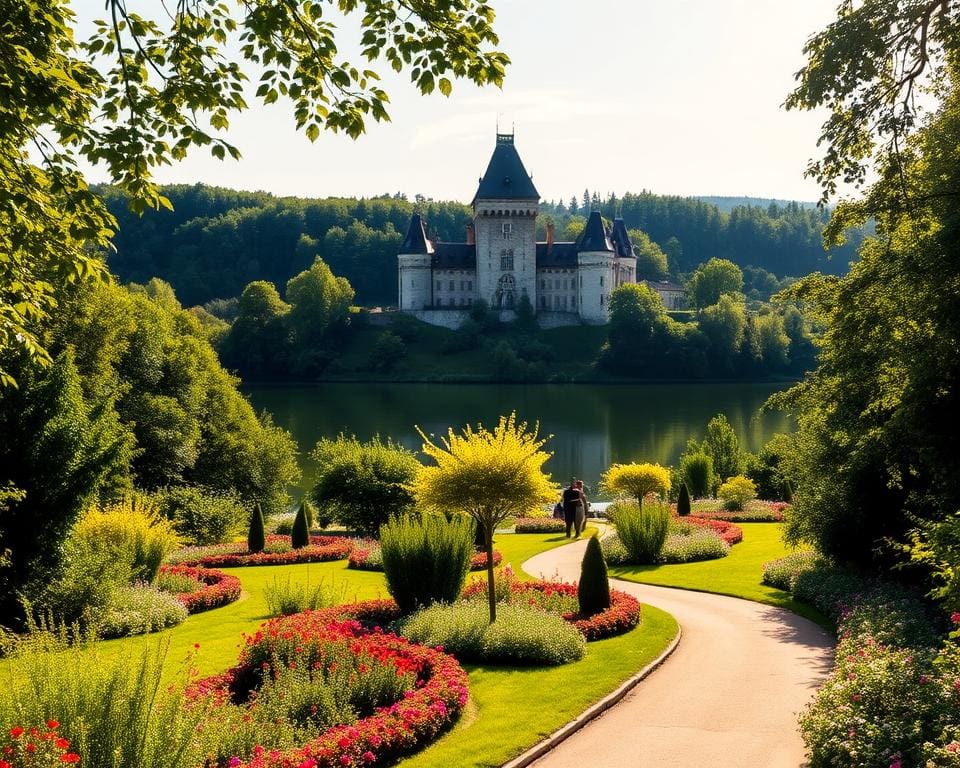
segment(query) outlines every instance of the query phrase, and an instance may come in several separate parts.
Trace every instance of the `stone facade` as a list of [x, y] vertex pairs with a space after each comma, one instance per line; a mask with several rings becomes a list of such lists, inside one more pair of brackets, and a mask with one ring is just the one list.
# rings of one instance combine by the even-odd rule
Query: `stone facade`
[[508, 318], [524, 298], [529, 301], [542, 325], [554, 327], [579, 323], [602, 324], [608, 321], [610, 292], [618, 285], [636, 281], [636, 258], [623, 221], [617, 218], [611, 230], [606, 228], [598, 211], [592, 212], [581, 237], [575, 242], [554, 242], [552, 227], [548, 228], [546, 241], [536, 242], [536, 224], [540, 198], [515, 149], [512, 134], [498, 134], [495, 150], [472, 203], [473, 221], [466, 243], [435, 242], [428, 240], [422, 218], [415, 212], [398, 256], [399, 273], [398, 308], [427, 322], [448, 327], [458, 327], [475, 301], [481, 299]]

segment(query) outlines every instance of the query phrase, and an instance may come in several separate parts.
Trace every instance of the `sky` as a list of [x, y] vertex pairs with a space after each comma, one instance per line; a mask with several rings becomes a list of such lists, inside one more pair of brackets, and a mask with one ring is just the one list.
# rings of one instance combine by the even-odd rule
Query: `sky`
[[[816, 201], [819, 188], [802, 174], [814, 155], [823, 113], [786, 112], [781, 106], [803, 61], [804, 41], [834, 18], [836, 0], [493, 0], [501, 49], [511, 58], [503, 90], [456, 81], [452, 96], [421, 96], [405, 77], [390, 73], [382, 81], [391, 98], [391, 123], [372, 124], [358, 140], [326, 132], [313, 144], [296, 131], [289, 102], [264, 107], [250, 98], [251, 110], [231, 118], [230, 140], [243, 152], [241, 161], [220, 161], [200, 151], [157, 175], [161, 183], [203, 183], [305, 197], [368, 196], [398, 192], [441, 200], [470, 201], [493, 149], [496, 129], [514, 131], [517, 148], [543, 199], [567, 201], [587, 188], [602, 194], [647, 190], [660, 194], [749, 196]], [[101, 0], [76, 0], [80, 33], [104, 10]], [[149, 15], [157, 0], [128, 0], [128, 9]], [[344, 29], [340, 49], [353, 60], [355, 32]]]

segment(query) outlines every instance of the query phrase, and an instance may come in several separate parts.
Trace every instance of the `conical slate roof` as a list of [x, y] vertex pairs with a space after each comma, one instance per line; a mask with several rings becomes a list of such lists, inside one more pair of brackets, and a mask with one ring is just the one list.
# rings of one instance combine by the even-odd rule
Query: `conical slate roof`
[[497, 134], [496, 146], [485, 173], [481, 179], [474, 199], [502, 199], [539, 200], [540, 196], [524, 166], [515, 147], [513, 134]]
[[433, 246], [427, 238], [422, 218], [419, 213], [414, 213], [411, 218], [409, 228], [400, 250], [401, 254], [433, 254]]
[[608, 237], [604, 227], [601, 215], [599, 211], [592, 211], [590, 215], [585, 228], [578, 241], [578, 252], [613, 252], [614, 248]]
[[634, 257], [635, 255], [631, 241], [623, 219], [617, 216], [614, 221], [611, 239], [615, 247], [617, 255], [621, 257]]

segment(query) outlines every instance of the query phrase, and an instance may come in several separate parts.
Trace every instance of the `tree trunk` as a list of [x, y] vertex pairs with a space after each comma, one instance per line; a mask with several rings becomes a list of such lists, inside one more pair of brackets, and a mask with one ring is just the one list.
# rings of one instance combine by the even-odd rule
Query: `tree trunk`
[[496, 621], [496, 595], [494, 575], [493, 552], [493, 531], [485, 523], [484, 528], [484, 540], [487, 559], [488, 597], [490, 620], [491, 625]]

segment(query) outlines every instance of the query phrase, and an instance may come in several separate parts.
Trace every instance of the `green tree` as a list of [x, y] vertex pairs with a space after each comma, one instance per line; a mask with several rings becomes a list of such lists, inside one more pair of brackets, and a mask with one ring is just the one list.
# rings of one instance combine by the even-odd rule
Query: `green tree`
[[756, 321], [763, 363], [768, 370], [775, 371], [781, 371], [786, 369], [790, 364], [789, 351], [791, 341], [785, 330], [783, 316], [770, 312], [757, 316]]
[[741, 297], [724, 293], [717, 302], [701, 310], [698, 319], [699, 329], [708, 340], [711, 365], [715, 372], [730, 373], [734, 372], [737, 359], [745, 342], [748, 325], [748, 315]]
[[375, 538], [380, 528], [389, 518], [410, 510], [413, 503], [413, 495], [409, 487], [414, 480], [420, 465], [414, 454], [389, 440], [384, 442], [377, 436], [367, 442], [360, 442], [356, 437], [340, 435], [335, 439], [321, 439], [310, 454], [317, 466], [317, 480], [309, 495], [321, 509], [324, 517], [331, 516], [348, 527]]
[[581, 572], [577, 587], [579, 613], [584, 616], [596, 614], [610, 607], [610, 593], [607, 569], [598, 537], [590, 537], [581, 564]]
[[259, 503], [256, 503], [253, 508], [251, 516], [247, 539], [247, 548], [249, 552], [254, 553], [262, 552], [264, 550], [266, 541], [265, 532], [265, 523], [262, 509]]
[[345, 320], [355, 293], [346, 278], [335, 276], [323, 260], [317, 257], [312, 266], [291, 279], [286, 285], [286, 296], [291, 307], [288, 318], [297, 345], [320, 347], [326, 340], [326, 336], [330, 330]]
[[732, 293], [738, 294], [743, 292], [744, 283], [742, 269], [727, 259], [712, 258], [698, 267], [691, 277], [688, 284], [688, 297], [693, 306], [700, 309], [716, 304], [724, 294]]
[[221, 345], [225, 364], [232, 367], [253, 378], [279, 373], [286, 368], [290, 344], [290, 332], [285, 321], [291, 307], [283, 301], [273, 284], [262, 280], [249, 283], [240, 295], [237, 307], [237, 315]]
[[724, 501], [729, 508], [735, 511], [741, 511], [747, 503], [757, 497], [757, 489], [753, 481], [743, 475], [731, 477], [719, 486], [718, 497]]
[[717, 414], [707, 424], [705, 437], [701, 445], [702, 452], [707, 454], [712, 459], [713, 469], [720, 483], [731, 477], [742, 474], [745, 467], [745, 455], [741, 449], [735, 432], [724, 414]]
[[[478, 84], [502, 84], [507, 56], [489, 48], [498, 42], [492, 27], [494, 9], [475, 0], [450, 0], [408, 8], [388, 0], [343, 5], [339, 12], [357, 18], [365, 67], [328, 54], [336, 49], [339, 26], [329, 22], [326, 4], [315, 0], [279, 5], [260, 0], [235, 7], [221, 3], [181, 3], [153, 19], [135, 14], [120, 0], [107, 1], [108, 21], [98, 21], [89, 40], [75, 41], [72, 28], [73, 16], [67, 0], [14, 2], [4, 13], [2, 39], [17, 42], [0, 61], [0, 173], [3, 189], [12, 191], [0, 203], [0, 296], [0, 352], [15, 347], [41, 361], [49, 359], [37, 329], [55, 306], [59, 286], [104, 272], [95, 251], [107, 248], [115, 223], [78, 169], [81, 160], [104, 167], [105, 175], [129, 195], [134, 210], [171, 205], [152, 183], [153, 168], [184, 158], [192, 148], [207, 147], [216, 158], [239, 157], [239, 150], [223, 138], [231, 114], [246, 108], [244, 64], [259, 71], [255, 98], [265, 104], [289, 98], [298, 128], [313, 142], [324, 128], [359, 137], [368, 119], [388, 120], [388, 97], [372, 64], [380, 59], [397, 71], [407, 71], [420, 92], [450, 94], [453, 78], [467, 78]], [[0, 384], [14, 381], [7, 368], [0, 370]]]
[[291, 533], [291, 546], [295, 549], [301, 548], [309, 545], [310, 541], [310, 535], [307, 510], [305, 506], [305, 502], [302, 500], [296, 511]]
[[637, 257], [636, 279], [661, 280], [666, 278], [669, 273], [669, 267], [667, 255], [647, 234], [638, 229], [632, 229], [628, 232]]
[[715, 484], [715, 477], [711, 455], [703, 451], [699, 445], [694, 441], [682, 455], [680, 461], [680, 469], [681, 475], [684, 479], [684, 486], [688, 487], [694, 498], [703, 498], [710, 495]]
[[690, 496], [687, 487], [686, 482], [682, 482], [677, 502], [677, 512], [678, 516], [686, 516], [690, 514], [691, 509]]
[[380, 372], [389, 372], [395, 369], [400, 361], [407, 355], [407, 349], [405, 343], [399, 335], [390, 331], [385, 331], [378, 336], [368, 360], [368, 367], [372, 370]]
[[487, 564], [488, 598], [491, 624], [496, 621], [496, 597], [493, 568], [493, 532], [508, 517], [530, 514], [556, 498], [558, 488], [543, 471], [542, 466], [552, 455], [542, 450], [546, 440], [539, 437], [537, 427], [528, 432], [526, 423], [517, 422], [515, 414], [501, 418], [492, 432], [478, 424], [476, 428], [468, 426], [458, 435], [451, 428], [438, 446], [418, 428], [423, 442], [423, 453], [435, 463], [419, 467], [413, 489], [417, 502], [426, 509], [445, 514], [455, 512], [470, 515], [483, 530]]
[[0, 624], [9, 625], [18, 612], [17, 593], [35, 594], [60, 569], [63, 543], [70, 528], [90, 500], [117, 474], [122, 474], [130, 460], [132, 441], [118, 423], [115, 412], [107, 408], [92, 408], [85, 400], [71, 350], [60, 353], [51, 367], [44, 369], [24, 355], [7, 369], [16, 372], [20, 388], [9, 388], [0, 393], [0, 482], [5, 505], [0, 514], [0, 551], [6, 554], [6, 564], [0, 570]]

